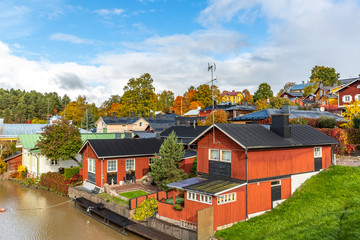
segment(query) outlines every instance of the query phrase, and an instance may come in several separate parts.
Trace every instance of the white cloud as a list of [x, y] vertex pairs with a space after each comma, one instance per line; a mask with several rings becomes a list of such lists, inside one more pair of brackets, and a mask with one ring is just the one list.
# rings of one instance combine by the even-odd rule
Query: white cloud
[[101, 9], [95, 10], [96, 13], [102, 16], [113, 15], [120, 15], [125, 12], [124, 11], [123, 9], [113, 8], [115, 9]]
[[57, 33], [53, 33], [49, 38], [50, 40], [54, 40], [68, 42], [76, 44], [91, 44], [94, 42], [88, 39], [81, 38], [77, 36], [71, 34]]

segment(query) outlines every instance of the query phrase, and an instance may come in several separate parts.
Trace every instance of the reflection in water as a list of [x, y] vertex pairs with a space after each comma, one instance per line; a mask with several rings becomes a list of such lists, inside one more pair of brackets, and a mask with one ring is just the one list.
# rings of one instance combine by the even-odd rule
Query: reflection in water
[[6, 212], [0, 213], [0, 239], [15, 239], [46, 240], [78, 239], [99, 240], [106, 239], [129, 240], [142, 238], [128, 232], [130, 236], [125, 236], [107, 227], [101, 223], [89, 217], [73, 207], [73, 202], [69, 202], [55, 207], [49, 208], [48, 207], [68, 201], [70, 199], [58, 195], [54, 193], [42, 190], [23, 188], [18, 185], [8, 181], [0, 181], [0, 208], [5, 208]]

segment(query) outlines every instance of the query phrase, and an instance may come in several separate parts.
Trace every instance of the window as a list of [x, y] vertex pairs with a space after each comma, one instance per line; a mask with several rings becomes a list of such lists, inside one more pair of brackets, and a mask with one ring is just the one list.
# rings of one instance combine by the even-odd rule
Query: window
[[203, 194], [193, 193], [195, 192], [189, 192], [188, 190], [187, 195], [187, 199], [193, 201], [195, 201], [203, 203], [210, 204], [211, 206], [212, 202], [212, 196], [207, 195]]
[[149, 166], [154, 163], [154, 158], [149, 158]]
[[285, 93], [284, 98], [288, 98], [288, 94], [287, 96]]
[[344, 102], [351, 102], [352, 100], [352, 96], [350, 95], [345, 95], [345, 97], [344, 95], [342, 99], [343, 101]]
[[58, 160], [51, 160], [51, 166], [58, 166], [59, 164]]
[[117, 172], [117, 160], [108, 160], [107, 163], [107, 172]]
[[272, 181], [271, 184], [272, 188], [273, 186], [277, 186], [281, 185], [281, 181], [279, 180], [277, 181]]
[[139, 126], [141, 127], [142, 126], [142, 122], [139, 122]]
[[234, 202], [236, 201], [236, 193], [229, 193], [231, 194], [222, 195], [221, 197], [217, 197], [217, 204], [219, 205], [227, 203]]
[[322, 157], [322, 148], [320, 147], [315, 147], [314, 150], [314, 156], [315, 158], [320, 157]]
[[360, 100], [360, 94], [356, 94], [358, 95], [355, 95], [355, 99], [356, 101]]
[[88, 172], [95, 173], [95, 159], [90, 159], [89, 157], [88, 162]]
[[221, 150], [221, 161], [227, 162], [231, 162], [231, 151], [227, 150]]
[[135, 170], [135, 159], [127, 159], [126, 162], [126, 171], [131, 170]]
[[213, 160], [218, 160], [219, 158], [219, 150], [215, 149], [210, 149], [210, 159]]
[[360, 84], [356, 86], [358, 87], [356, 88], [360, 89]]

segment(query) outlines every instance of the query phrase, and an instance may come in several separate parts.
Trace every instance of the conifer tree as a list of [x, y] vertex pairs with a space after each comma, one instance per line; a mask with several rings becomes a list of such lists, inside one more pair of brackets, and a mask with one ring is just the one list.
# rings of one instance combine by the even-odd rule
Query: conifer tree
[[184, 148], [182, 143], [178, 143], [178, 139], [174, 131], [173, 131], [163, 143], [160, 148], [159, 153], [159, 157], [155, 158], [154, 162], [151, 166], [151, 172], [150, 174], [153, 178], [155, 182], [159, 187], [160, 189], [165, 190], [169, 190], [166, 184], [178, 181], [185, 179], [187, 175], [184, 170], [179, 168], [180, 162], [184, 156], [185, 152]]

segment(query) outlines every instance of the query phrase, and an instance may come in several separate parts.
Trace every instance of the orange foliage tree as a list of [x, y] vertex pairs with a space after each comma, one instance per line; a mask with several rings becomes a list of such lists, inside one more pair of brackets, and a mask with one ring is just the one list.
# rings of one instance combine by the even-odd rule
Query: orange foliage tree
[[181, 115], [187, 112], [187, 108], [185, 104], [185, 100], [184, 100], [185, 98], [181, 96], [177, 96], [174, 102], [174, 106], [173, 106], [172, 110], [175, 111], [176, 114]]
[[213, 113], [215, 114], [209, 113], [211, 114], [207, 115], [205, 119], [203, 124], [199, 124], [202, 125], [209, 125], [213, 124], [213, 115], [214, 115], [215, 119], [215, 123], [228, 123], [227, 118], [228, 120], [229, 113], [222, 110], [217, 110]]

